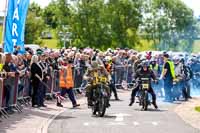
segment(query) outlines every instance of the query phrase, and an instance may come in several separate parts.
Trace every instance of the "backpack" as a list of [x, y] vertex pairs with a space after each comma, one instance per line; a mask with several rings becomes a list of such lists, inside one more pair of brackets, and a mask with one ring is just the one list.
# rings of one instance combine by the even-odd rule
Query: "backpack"
[[191, 79], [192, 79], [193, 75], [193, 74], [189, 66], [185, 66], [184, 64], [183, 69], [185, 77], [185, 78], [187, 81]]

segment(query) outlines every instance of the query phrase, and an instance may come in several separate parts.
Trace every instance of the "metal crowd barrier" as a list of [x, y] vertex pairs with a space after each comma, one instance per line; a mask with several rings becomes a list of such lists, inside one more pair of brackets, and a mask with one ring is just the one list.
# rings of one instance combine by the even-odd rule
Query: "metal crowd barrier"
[[18, 82], [19, 77], [17, 76], [12, 79], [10, 79], [14, 82], [10, 82], [9, 86], [8, 83], [6, 86], [5, 81], [5, 80], [9, 80], [7, 79], [0, 78], [0, 111], [1, 115], [5, 118], [8, 118], [9, 117], [8, 112], [11, 108], [12, 110], [14, 109], [18, 111], [18, 112], [22, 112], [21, 108], [19, 107], [17, 99], [18, 97]]
[[50, 72], [49, 75], [50, 73], [50, 77], [48, 81], [47, 82], [46, 95], [48, 99], [52, 99], [53, 97], [53, 85], [54, 81], [53, 83], [54, 78], [53, 80], [54, 75], [54, 71], [53, 70], [48, 72]]
[[[22, 105], [29, 105], [30, 95], [31, 97], [31, 90], [32, 92], [30, 77], [26, 75], [25, 75], [22, 77], [16, 76], [13, 80], [13, 84], [9, 84], [6, 88], [4, 83], [6, 79], [0, 78], [0, 113], [3, 118], [8, 118], [8, 116], [7, 109], [10, 108], [17, 110], [18, 112], [22, 112]], [[57, 70], [53, 70], [50, 75], [50, 79], [47, 83], [48, 89], [47, 87], [46, 94], [46, 95], [52, 97], [60, 93], [59, 80], [59, 71]], [[75, 86], [74, 91], [81, 88], [83, 76], [84, 74], [84, 69], [82, 68], [75, 68], [73, 73], [74, 79], [74, 84]]]
[[60, 93], [59, 82], [59, 71], [58, 70], [54, 70], [52, 77], [52, 83], [53, 81], [52, 86], [52, 91], [55, 95], [56, 94]]
[[16, 76], [15, 79], [14, 85], [12, 86], [14, 89], [11, 94], [11, 98], [10, 96], [11, 100], [11, 105], [10, 106], [14, 108], [19, 112], [22, 112], [21, 108], [20, 108], [17, 100], [18, 96], [18, 91], [19, 85], [18, 87], [19, 83], [19, 76]]
[[74, 88], [73, 88], [75, 93], [81, 93], [81, 91], [83, 88], [83, 77], [85, 73], [85, 67], [75, 67], [73, 72], [74, 82]]
[[3, 81], [4, 81], [3, 78], [0, 78], [0, 112], [2, 117], [4, 118], [8, 118], [8, 115], [6, 111], [5, 112], [5, 107], [3, 105], [5, 104], [3, 103], [5, 100], [5, 93]]
[[[55, 95], [60, 94], [59, 79], [59, 71], [57, 70], [55, 70], [51, 73], [51, 77], [48, 83], [49, 89], [47, 93], [47, 95], [51, 95], [51, 96]], [[74, 93], [76, 93], [81, 89], [82, 81], [83, 81], [84, 69], [83, 67], [74, 67], [73, 71], [74, 85], [74, 89], [73, 87]]]
[[132, 85], [133, 77], [133, 73], [134, 75], [133, 70], [133, 66], [131, 65], [126, 65], [128, 66], [122, 65], [120, 66], [114, 66], [113, 72], [114, 76], [114, 83], [116, 87], [118, 86], [122, 86], [123, 88], [126, 87], [130, 87], [128, 86]]
[[31, 90], [31, 84], [30, 77], [26, 75], [23, 75], [25, 76], [19, 78], [18, 83], [18, 93], [17, 91], [18, 96], [17, 98], [19, 105], [22, 104], [26, 105], [30, 105], [29, 100], [30, 102]]

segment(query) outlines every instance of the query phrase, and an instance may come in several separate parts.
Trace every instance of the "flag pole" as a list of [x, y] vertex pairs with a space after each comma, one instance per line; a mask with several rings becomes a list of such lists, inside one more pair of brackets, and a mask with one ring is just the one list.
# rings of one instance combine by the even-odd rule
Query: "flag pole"
[[6, 0], [4, 12], [4, 16], [3, 27], [2, 40], [2, 53], [4, 49], [4, 42], [5, 34], [6, 20], [8, 9], [7, 10], [8, 4], [8, 0]]

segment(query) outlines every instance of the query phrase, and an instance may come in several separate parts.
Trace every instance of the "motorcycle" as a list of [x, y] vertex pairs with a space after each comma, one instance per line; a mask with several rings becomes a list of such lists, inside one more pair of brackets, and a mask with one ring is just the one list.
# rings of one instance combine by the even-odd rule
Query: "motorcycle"
[[139, 82], [139, 93], [138, 97], [139, 101], [139, 105], [142, 106], [142, 110], [145, 110], [146, 111], [151, 104], [150, 96], [149, 95], [148, 91], [150, 87], [150, 82], [148, 78], [141, 78]]
[[99, 82], [96, 89], [93, 89], [93, 97], [92, 101], [93, 99], [92, 104], [93, 102], [92, 111], [93, 115], [97, 115], [99, 117], [103, 117], [106, 111], [106, 108], [110, 107], [109, 106], [109, 95], [103, 85], [106, 84], [106, 78], [99, 78]]

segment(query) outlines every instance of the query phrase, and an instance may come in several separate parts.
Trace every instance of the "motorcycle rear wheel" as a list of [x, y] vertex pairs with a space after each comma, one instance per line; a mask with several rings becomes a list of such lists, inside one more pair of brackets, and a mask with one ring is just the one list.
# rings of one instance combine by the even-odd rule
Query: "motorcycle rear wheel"
[[146, 91], [145, 90], [144, 97], [143, 105], [145, 112], [148, 108], [148, 102], [149, 104], [148, 97], [148, 92]]

